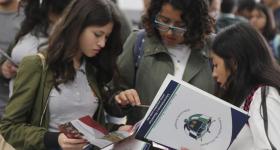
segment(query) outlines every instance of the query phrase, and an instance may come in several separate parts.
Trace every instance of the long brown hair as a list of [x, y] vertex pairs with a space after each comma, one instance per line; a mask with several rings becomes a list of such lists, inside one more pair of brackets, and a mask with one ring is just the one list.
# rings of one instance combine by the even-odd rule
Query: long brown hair
[[66, 10], [65, 13], [55, 28], [55, 29], [49, 39], [49, 45], [47, 49], [47, 63], [49, 68], [53, 73], [54, 80], [54, 84], [57, 89], [59, 84], [74, 80], [76, 73], [73, 64], [73, 59], [79, 49], [79, 39], [81, 34], [86, 27], [91, 26], [103, 26], [111, 22], [114, 24], [113, 29], [107, 41], [105, 46], [98, 55], [92, 58], [85, 58], [88, 64], [97, 68], [97, 80], [100, 84], [104, 84], [110, 80], [115, 72], [116, 60], [117, 55], [121, 52], [120, 31], [120, 25], [119, 20], [114, 7], [110, 1], [106, 0], [74, 0], [69, 6]]

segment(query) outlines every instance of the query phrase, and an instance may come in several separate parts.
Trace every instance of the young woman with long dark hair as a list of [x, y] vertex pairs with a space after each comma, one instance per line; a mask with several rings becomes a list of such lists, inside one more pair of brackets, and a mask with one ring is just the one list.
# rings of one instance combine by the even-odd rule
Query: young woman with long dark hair
[[105, 124], [104, 111], [103, 87], [107, 82], [111, 80], [116, 71], [115, 66], [115, 62], [117, 55], [121, 52], [120, 29], [120, 25], [117, 13], [111, 2], [107, 0], [73, 0], [60, 20], [55, 28], [48, 41], [48, 45], [42, 55], [34, 55], [25, 57], [22, 61], [19, 67], [14, 86], [14, 91], [6, 108], [4, 116], [0, 124], [1, 133], [7, 142], [8, 142], [17, 149], [31, 150], [46, 149], [79, 149], [88, 144], [86, 140], [81, 138], [75, 139], [67, 138], [64, 134], [59, 132], [59, 125], [84, 116], [88, 114], [101, 124]]
[[[217, 95], [227, 101], [238, 107], [240, 107], [249, 113], [250, 117], [248, 122], [239, 134], [230, 149], [247, 149], [271, 149], [275, 147], [280, 150], [279, 137], [280, 139], [280, 95], [280, 68], [272, 54], [265, 39], [258, 31], [248, 24], [243, 23], [231, 26], [217, 35], [213, 43], [211, 54], [211, 57], [213, 61], [213, 75], [219, 86]], [[265, 93], [261, 94], [263, 89]]]

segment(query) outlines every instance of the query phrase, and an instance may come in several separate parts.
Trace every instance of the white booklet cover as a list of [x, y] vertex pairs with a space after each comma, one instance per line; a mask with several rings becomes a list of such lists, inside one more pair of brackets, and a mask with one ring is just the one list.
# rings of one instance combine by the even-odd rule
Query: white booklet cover
[[249, 117], [247, 113], [241, 109], [224, 101], [185, 82], [177, 79], [173, 76], [169, 75], [168, 74], [152, 103], [144, 118], [139, 130], [136, 134], [136, 138], [145, 141], [152, 141], [158, 143], [171, 149], [179, 149], [183, 147], [187, 148], [191, 150], [195, 149], [212, 150], [216, 149], [223, 150], [228, 149], [229, 147], [240, 131], [247, 122]]

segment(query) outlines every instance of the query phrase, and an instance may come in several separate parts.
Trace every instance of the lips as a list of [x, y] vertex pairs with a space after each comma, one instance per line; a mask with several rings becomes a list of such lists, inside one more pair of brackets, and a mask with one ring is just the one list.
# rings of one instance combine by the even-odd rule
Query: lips
[[223, 84], [219, 81], [218, 81], [217, 77], [214, 77], [214, 79], [216, 82], [217, 86], [221, 87], [222, 85]]
[[93, 49], [94, 52], [100, 52], [102, 50], [100, 49]]
[[165, 44], [169, 45], [173, 45], [176, 44], [176, 40], [173, 38], [164, 38], [163, 40]]
[[216, 82], [219, 87], [221, 87], [221, 83], [217, 81], [218, 82]]
[[172, 42], [176, 40], [176, 38], [172, 37], [166, 37], [165, 40], [168, 41]]

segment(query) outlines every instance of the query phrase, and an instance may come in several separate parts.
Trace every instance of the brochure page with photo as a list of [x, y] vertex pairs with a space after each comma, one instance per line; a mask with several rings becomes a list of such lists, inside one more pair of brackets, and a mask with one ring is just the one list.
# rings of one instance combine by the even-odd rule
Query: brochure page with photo
[[68, 138], [83, 138], [89, 141], [89, 143], [100, 148], [104, 150], [117, 149], [123, 150], [127, 149], [124, 147], [129, 147], [129, 149], [133, 148], [134, 146], [134, 149], [144, 150], [147, 144], [147, 143], [137, 140], [133, 137], [135, 132], [138, 128], [140, 124], [140, 122], [139, 122], [135, 124], [130, 132], [126, 131], [118, 131], [108, 132], [106, 128], [101, 125], [97, 122], [93, 120], [90, 116], [85, 116], [78, 119], [60, 125], [59, 128], [61, 132], [65, 134]]

